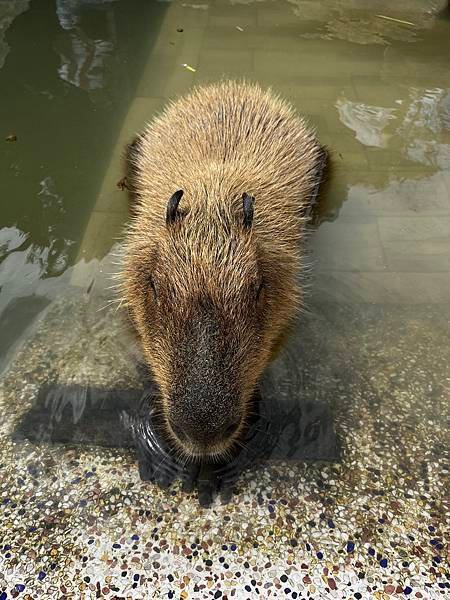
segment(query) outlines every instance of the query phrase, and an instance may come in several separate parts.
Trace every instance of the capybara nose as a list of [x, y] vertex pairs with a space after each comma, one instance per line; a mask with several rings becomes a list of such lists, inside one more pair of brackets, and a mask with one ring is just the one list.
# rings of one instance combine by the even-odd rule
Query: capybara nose
[[207, 427], [201, 427], [199, 421], [192, 420], [179, 423], [172, 418], [169, 422], [171, 429], [181, 443], [188, 443], [205, 448], [227, 440], [238, 430], [240, 422], [236, 419], [228, 420], [224, 423], [218, 424], [211, 424]]

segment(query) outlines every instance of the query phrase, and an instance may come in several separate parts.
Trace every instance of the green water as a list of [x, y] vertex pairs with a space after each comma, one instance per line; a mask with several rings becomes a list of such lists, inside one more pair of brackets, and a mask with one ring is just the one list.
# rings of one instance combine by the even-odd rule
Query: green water
[[[147, 58], [165, 10], [164, 5], [147, 1], [107, 2], [55, 2], [50, 0], [0, 2], [0, 173], [0, 328], [3, 332], [0, 359], [41, 309], [65, 287], [67, 279], [62, 276], [77, 260], [81, 243], [103, 175], [111, 156], [117, 135]], [[10, 135], [17, 136], [17, 141], [7, 141]]]
[[414, 319], [415, 306], [431, 315], [426, 324], [445, 334], [440, 315], [450, 299], [450, 21], [446, 2], [406, 0], [390, 2], [280, 0], [274, 1], [233, 0], [168, 2], [142, 0], [88, 1], [23, 0], [0, 3], [0, 194], [0, 325], [4, 334], [0, 351], [5, 357], [34, 318], [73, 281], [73, 270], [82, 260], [103, 259], [126, 217], [126, 198], [113, 184], [121, 177], [119, 157], [125, 140], [168, 100], [200, 84], [226, 77], [245, 77], [269, 85], [289, 99], [316, 126], [319, 139], [331, 149], [334, 170], [321, 205], [321, 223], [311, 242], [314, 278], [309, 302], [313, 308], [321, 305], [396, 308], [400, 333], [404, 318]]

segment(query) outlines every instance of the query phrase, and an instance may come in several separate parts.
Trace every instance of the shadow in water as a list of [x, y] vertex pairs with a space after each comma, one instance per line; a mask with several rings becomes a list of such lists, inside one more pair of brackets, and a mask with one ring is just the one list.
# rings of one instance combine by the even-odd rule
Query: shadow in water
[[446, 4], [438, 14], [439, 18], [446, 20], [450, 20], [450, 1], [446, 1], [448, 2]]
[[[262, 379], [246, 434], [239, 442], [234, 456], [226, 462], [183, 462], [169, 446], [162, 433], [163, 429], [158, 421], [157, 388], [141, 373], [140, 382], [148, 381], [139, 389], [113, 389], [79, 386], [49, 385], [41, 389], [34, 405], [18, 426], [14, 434], [15, 439], [56, 444], [77, 444], [113, 447], [136, 448], [141, 479], [155, 481], [164, 488], [177, 479], [181, 479], [185, 490], [190, 491], [197, 487], [201, 505], [209, 505], [216, 494], [220, 495], [223, 501], [229, 500], [235, 483], [241, 473], [250, 467], [254, 469], [267, 461], [339, 460], [339, 449], [333, 425], [332, 409], [335, 391], [335, 377], [326, 370], [321, 339], [311, 328], [303, 327], [301, 333], [293, 332], [289, 345], [266, 371]], [[325, 164], [325, 154], [317, 169], [320, 182]], [[310, 202], [315, 204], [318, 187]], [[131, 144], [129, 151], [134, 152]]]
[[74, 385], [66, 386], [56, 384], [43, 386], [38, 393], [35, 403], [18, 425], [13, 435], [15, 441], [28, 440], [39, 443], [134, 448], [137, 454], [141, 479], [145, 481], [154, 481], [163, 488], [180, 478], [184, 490], [190, 492], [197, 487], [200, 503], [207, 507], [218, 494], [224, 502], [230, 500], [235, 482], [243, 471], [263, 465], [265, 461], [335, 461], [339, 459], [339, 445], [334, 431], [332, 409], [328, 403], [311, 397], [314, 382], [301, 375], [302, 381], [294, 381], [292, 374], [298, 370], [288, 361], [289, 355], [284, 354], [266, 373], [261, 383], [261, 392], [255, 400], [254, 417], [234, 457], [225, 463], [194, 462], [186, 464], [175, 456], [166, 442], [158, 421], [155, 399], [157, 391], [150, 382], [145, 389], [109, 389]]
[[[317, 190], [317, 195], [309, 213], [310, 221], [309, 227], [313, 230], [318, 227], [324, 222], [333, 222], [338, 218], [341, 208], [347, 197], [346, 188], [346, 184], [342, 179], [342, 169], [341, 158], [339, 153], [334, 152], [327, 148], [327, 160], [321, 173], [321, 178], [320, 185]], [[341, 177], [336, 177], [336, 175], [341, 175]]]

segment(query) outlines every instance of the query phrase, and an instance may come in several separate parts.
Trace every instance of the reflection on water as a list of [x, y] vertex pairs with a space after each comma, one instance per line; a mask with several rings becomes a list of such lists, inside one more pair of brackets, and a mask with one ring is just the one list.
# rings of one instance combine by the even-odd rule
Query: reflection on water
[[[423, 2], [419, 0], [409, 0], [400, 6], [395, 6], [388, 0], [372, 0], [368, 11], [366, 5], [358, 0], [329, 0], [325, 2], [312, 2], [308, 0], [279, 0], [290, 4], [293, 15], [303, 21], [307, 21], [312, 31], [300, 35], [306, 39], [342, 40], [361, 45], [387, 45], [395, 41], [410, 43], [420, 41], [421, 30], [429, 30], [435, 25], [436, 17], [441, 14], [445, 14], [443, 7], [445, 3], [441, 0]], [[252, 4], [256, 2], [264, 2], [268, 0], [230, 0], [231, 4], [239, 5]], [[398, 14], [406, 8], [408, 13]], [[392, 14], [393, 7], [397, 11]]]
[[96, 7], [100, 8], [110, 3], [118, 0], [56, 0], [56, 13], [61, 26], [63, 29], [68, 30], [73, 29], [80, 25], [82, 11], [87, 8], [91, 9]]
[[30, 0], [3, 0], [0, 5], [0, 70], [3, 66], [10, 48], [5, 38], [6, 31], [16, 17], [28, 9]]
[[450, 143], [442, 143], [435, 137], [450, 130], [449, 124], [450, 114], [450, 89], [435, 88], [431, 89], [419, 89], [412, 87], [409, 91], [409, 103], [405, 106], [406, 111], [404, 117], [403, 122], [396, 132], [401, 137], [405, 137], [406, 141], [404, 149], [405, 155], [411, 160], [442, 169], [450, 169]]
[[105, 79], [108, 59], [111, 59], [115, 44], [115, 29], [113, 15], [104, 11], [105, 27], [107, 39], [92, 39], [84, 30], [81, 15], [84, 6], [91, 9], [95, 6], [106, 8], [107, 4], [117, 0], [57, 0], [56, 11], [60, 25], [67, 32], [59, 37], [56, 45], [61, 59], [61, 65], [58, 69], [59, 76], [64, 80], [79, 88], [87, 90], [102, 89], [106, 84]]
[[351, 101], [342, 96], [337, 99], [336, 106], [341, 122], [347, 127], [355, 132], [357, 140], [367, 146], [383, 148], [394, 148], [409, 160], [442, 169], [448, 169], [450, 165], [450, 144], [438, 141], [437, 137], [449, 131], [450, 107], [450, 88], [421, 89], [410, 86], [407, 97], [395, 99], [396, 107], [389, 107], [373, 106]]
[[349, 101], [340, 97], [335, 104], [338, 111], [340, 119], [344, 125], [356, 132], [356, 139], [363, 144], [369, 146], [373, 146], [382, 148], [387, 146], [389, 139], [388, 134], [383, 131], [391, 120], [396, 118], [395, 113], [395, 109], [384, 108], [376, 106], [370, 106], [363, 104]]

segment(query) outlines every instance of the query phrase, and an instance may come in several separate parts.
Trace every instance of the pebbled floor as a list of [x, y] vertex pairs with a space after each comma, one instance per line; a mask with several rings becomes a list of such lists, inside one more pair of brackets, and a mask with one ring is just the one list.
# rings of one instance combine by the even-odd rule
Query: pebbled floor
[[[448, 593], [448, 500], [449, 432], [448, 428], [449, 350], [440, 326], [449, 316], [443, 307], [425, 307], [408, 311], [395, 307], [314, 305], [314, 312], [298, 324], [311, 357], [322, 359], [302, 366], [304, 380], [319, 381], [318, 389], [335, 391], [326, 400], [333, 403], [334, 423], [342, 453], [331, 461], [269, 460], [244, 471], [236, 482], [235, 491], [227, 505], [217, 499], [210, 508], [201, 508], [194, 493], [181, 492], [179, 481], [164, 489], [140, 480], [136, 457], [131, 448], [97, 446], [105, 432], [92, 426], [90, 438], [66, 444], [42, 436], [43, 441], [11, 440], [35, 403], [41, 381], [132, 387], [138, 378], [129, 355], [117, 353], [116, 339], [123, 325], [111, 310], [93, 327], [98, 311], [74, 296], [54, 304], [3, 380], [0, 399], [2, 416], [1, 437], [0, 529], [2, 533], [0, 588], [7, 597], [52, 598], [382, 598], [394, 597], [439, 598]], [[74, 402], [68, 408], [76, 421], [88, 408]], [[118, 355], [114, 372], [110, 370], [111, 351]], [[401, 333], [393, 327], [402, 319]], [[59, 405], [60, 423], [65, 409]], [[437, 350], [431, 359], [430, 346]]]

